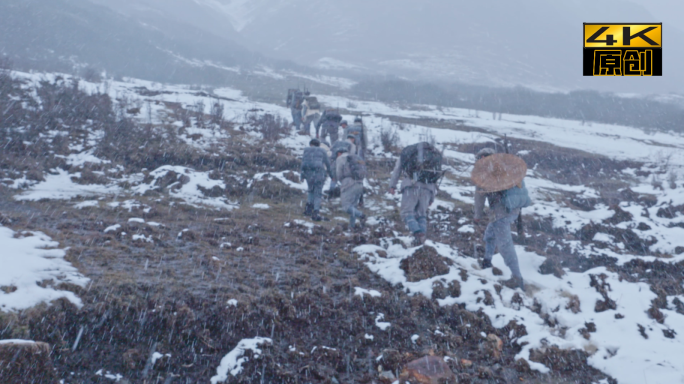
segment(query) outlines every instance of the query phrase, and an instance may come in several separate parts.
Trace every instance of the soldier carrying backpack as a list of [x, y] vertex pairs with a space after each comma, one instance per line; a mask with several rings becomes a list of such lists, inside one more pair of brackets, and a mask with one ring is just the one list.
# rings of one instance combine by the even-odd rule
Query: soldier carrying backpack
[[358, 156], [347, 152], [347, 147], [340, 146], [336, 153], [337, 154], [335, 175], [340, 185], [340, 196], [342, 209], [350, 215], [350, 229], [356, 229], [356, 218], [360, 219], [363, 223], [366, 217], [357, 207], [360, 199], [363, 194], [363, 181], [366, 176], [366, 168], [365, 161]]
[[302, 131], [299, 132], [302, 134], [310, 135], [310, 130], [312, 122], [317, 121], [320, 117], [320, 104], [316, 97], [311, 96], [304, 99], [302, 108], [301, 112], [302, 120]]
[[390, 181], [390, 193], [394, 195], [400, 177], [402, 180], [400, 190], [402, 195], [401, 206], [401, 216], [408, 228], [414, 236], [414, 241], [417, 246], [425, 243], [427, 228], [427, 209], [434, 201], [437, 189], [436, 184], [443, 175], [442, 166], [442, 153], [425, 141], [404, 148], [394, 168]]
[[349, 127], [345, 127], [344, 132], [344, 136], [353, 135], [355, 139], [355, 144], [357, 147], [357, 153], [361, 158], [365, 159], [366, 152], [367, 148], [367, 136], [365, 127], [363, 124], [361, 117], [356, 117], [353, 125]]
[[476, 186], [474, 222], [479, 223], [483, 215], [485, 199], [489, 202], [490, 212], [494, 216], [487, 226], [484, 234], [485, 248], [485, 254], [481, 264], [482, 268], [492, 268], [491, 261], [497, 247], [507, 266], [511, 271], [513, 277], [503, 284], [510, 288], [520, 288], [524, 290], [524, 281], [520, 271], [518, 260], [511, 234], [511, 224], [519, 217], [521, 209], [532, 204], [524, 180], [527, 170], [524, 160], [516, 156], [502, 153], [496, 153], [492, 148], [485, 148], [478, 152], [476, 156], [477, 161], [471, 175], [472, 180]]
[[327, 109], [329, 110], [325, 110], [321, 117], [318, 121], [315, 126], [316, 130], [316, 137], [319, 138], [319, 130], [320, 132], [320, 138], [324, 139], [330, 134], [330, 141], [333, 145], [339, 138], [339, 127], [342, 117], [337, 110]]
[[305, 149], [303, 155], [301, 169], [301, 178], [306, 180], [308, 188], [308, 197], [305, 210], [304, 215], [311, 215], [312, 220], [317, 221], [323, 220], [319, 213], [322, 199], [322, 190], [327, 176], [332, 177], [330, 162], [327, 151], [320, 147], [321, 142], [317, 139], [310, 140], [310, 147]]
[[305, 97], [309, 95], [309, 92], [303, 92], [299, 90], [288, 90], [288, 106], [290, 107], [294, 126], [298, 132], [302, 123], [302, 112], [303, 104]]

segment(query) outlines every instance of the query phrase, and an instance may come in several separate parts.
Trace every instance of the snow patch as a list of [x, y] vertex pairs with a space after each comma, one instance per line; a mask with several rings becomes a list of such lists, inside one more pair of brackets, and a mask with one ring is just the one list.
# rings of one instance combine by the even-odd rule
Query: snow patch
[[257, 347], [263, 344], [271, 344], [272, 342], [271, 338], [259, 337], [241, 340], [235, 348], [222, 358], [221, 362], [217, 370], [217, 374], [210, 379], [211, 383], [213, 384], [225, 382], [228, 378], [228, 373], [235, 377], [243, 370], [242, 365], [249, 360], [247, 357], [243, 357], [245, 352], [248, 350], [252, 351], [255, 359], [260, 357], [262, 350]]
[[[65, 250], [54, 248], [60, 245], [41, 232], [25, 232], [17, 233], [4, 226], [0, 226], [0, 244], [3, 250], [0, 254], [0, 285], [3, 289], [0, 295], [0, 308], [4, 311], [16, 311], [30, 308], [42, 302], [49, 302], [61, 298], [65, 298], [80, 307], [82, 303], [80, 298], [70, 291], [58, 290], [55, 286], [62, 282], [84, 286], [89, 280], [81, 274], [68, 262], [63, 259], [66, 255]], [[44, 286], [38, 285], [45, 282]]]

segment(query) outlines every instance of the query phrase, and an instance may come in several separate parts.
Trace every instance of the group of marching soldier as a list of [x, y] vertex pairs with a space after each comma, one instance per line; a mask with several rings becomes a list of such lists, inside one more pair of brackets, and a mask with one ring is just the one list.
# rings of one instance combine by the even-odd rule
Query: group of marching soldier
[[[338, 111], [331, 109], [323, 110], [315, 97], [310, 97], [309, 92], [295, 91], [288, 93], [288, 105], [291, 109], [295, 128], [300, 134], [311, 136], [311, 123], [315, 125], [315, 137], [310, 140], [309, 147], [304, 150], [300, 175], [308, 184], [308, 196], [304, 213], [315, 221], [327, 220], [320, 213], [324, 185], [327, 177], [331, 178], [330, 198], [339, 193], [342, 209], [350, 216], [350, 228], [357, 229], [363, 226], [366, 216], [361, 210], [363, 206], [363, 181], [366, 176], [367, 133], [361, 117], [356, 117], [352, 126], [348, 125]], [[476, 162], [471, 177], [476, 186], [474, 222], [479, 225], [482, 221], [485, 199], [489, 204], [489, 210], [492, 217], [484, 232], [485, 252], [480, 262], [482, 268], [492, 268], [491, 260], [497, 248], [513, 277], [504, 284], [512, 288], [525, 288], [509, 226], [521, 215], [520, 210], [532, 204], [523, 180], [527, 170], [525, 162], [519, 157], [505, 153], [498, 153], [490, 148], [485, 148], [476, 153]], [[414, 238], [414, 245], [421, 245], [426, 241], [428, 209], [434, 202], [439, 180], [443, 177], [442, 164], [442, 153], [429, 143], [422, 142], [406, 146], [397, 160], [389, 182], [389, 194], [401, 193], [401, 216]]]

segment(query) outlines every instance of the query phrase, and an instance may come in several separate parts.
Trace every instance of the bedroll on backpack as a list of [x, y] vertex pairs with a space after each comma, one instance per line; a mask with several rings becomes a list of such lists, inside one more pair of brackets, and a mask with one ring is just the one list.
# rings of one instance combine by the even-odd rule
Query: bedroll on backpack
[[294, 98], [294, 103], [295, 103], [294, 107], [297, 109], [301, 109], [304, 98], [304, 94], [300, 91], [299, 91], [295, 93]]
[[342, 121], [342, 117], [339, 113], [335, 112], [330, 112], [330, 111], [325, 114], [325, 121], [330, 121], [334, 122], [339, 123]]
[[514, 187], [503, 192], [503, 202], [507, 212], [510, 212], [516, 209], [528, 207], [532, 205], [532, 202], [525, 184], [522, 180], [522, 188]]
[[365, 179], [367, 174], [366, 165], [365, 161], [360, 157], [356, 155], [347, 155], [347, 159], [353, 179], [359, 181]]
[[310, 147], [305, 149], [303, 154], [302, 163], [302, 170], [314, 170], [323, 169], [324, 165], [323, 158], [327, 155], [323, 149], [314, 147]]
[[306, 98], [307, 104], [310, 110], [318, 110], [322, 107], [321, 106], [316, 97], [308, 97]]
[[428, 184], [436, 184], [443, 175], [442, 166], [442, 153], [425, 141], [405, 148], [401, 154], [401, 162], [403, 171], [412, 178], [416, 178], [420, 182]]
[[343, 141], [339, 140], [332, 145], [331, 150], [331, 156], [333, 160], [337, 158], [337, 154], [340, 150], [341, 149], [345, 149], [347, 153], [351, 151], [351, 143], [347, 141]]

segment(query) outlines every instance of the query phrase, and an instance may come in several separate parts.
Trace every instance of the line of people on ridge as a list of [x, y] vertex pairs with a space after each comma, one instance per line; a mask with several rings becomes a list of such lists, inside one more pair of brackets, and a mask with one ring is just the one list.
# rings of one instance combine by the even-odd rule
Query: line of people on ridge
[[[365, 160], [367, 149], [367, 137], [363, 123], [360, 117], [355, 118], [351, 127], [342, 117], [338, 110], [332, 109], [327, 109], [323, 110], [316, 97], [310, 95], [310, 92], [296, 89], [289, 89], [286, 103], [291, 111], [294, 126], [297, 132], [303, 135], [311, 136], [311, 126], [313, 123], [315, 130], [315, 137], [321, 140], [321, 142], [331, 148], [336, 142], [348, 140], [353, 134], [354, 154], [359, 156]], [[342, 129], [342, 136], [338, 135]]]
[[[492, 267], [491, 260], [497, 248], [507, 267], [511, 270], [512, 278], [504, 283], [508, 287], [525, 289], [510, 229], [510, 225], [521, 215], [520, 210], [532, 204], [523, 180], [527, 170], [524, 161], [516, 156], [500, 153], [490, 148], [485, 148], [476, 153], [476, 163], [471, 177], [476, 186], [474, 222], [478, 225], [482, 223], [485, 200], [488, 204], [493, 217], [484, 231], [485, 253], [480, 262], [483, 269]], [[311, 140], [303, 154], [300, 178], [307, 181], [308, 193], [304, 215], [309, 216], [315, 221], [328, 220], [320, 215], [324, 184], [327, 178], [331, 177], [331, 191], [339, 187], [341, 207], [350, 217], [350, 228], [355, 229], [363, 226], [367, 216], [361, 211], [364, 190], [363, 181], [367, 175], [364, 150], [359, 151], [359, 134], [350, 133], [345, 128], [345, 140], [335, 140], [332, 146], [318, 137], [318, 127], [324, 127], [324, 137], [338, 131], [339, 127], [334, 124], [318, 121], [317, 126], [317, 137]], [[400, 215], [414, 238], [414, 245], [420, 245], [426, 242], [428, 209], [434, 202], [440, 180], [444, 174], [442, 167], [442, 153], [425, 141], [404, 148], [394, 166], [389, 183], [390, 194], [401, 193]], [[354, 121], [363, 127], [362, 119], [358, 118]], [[361, 128], [361, 137], [366, 138], [365, 129]]]

